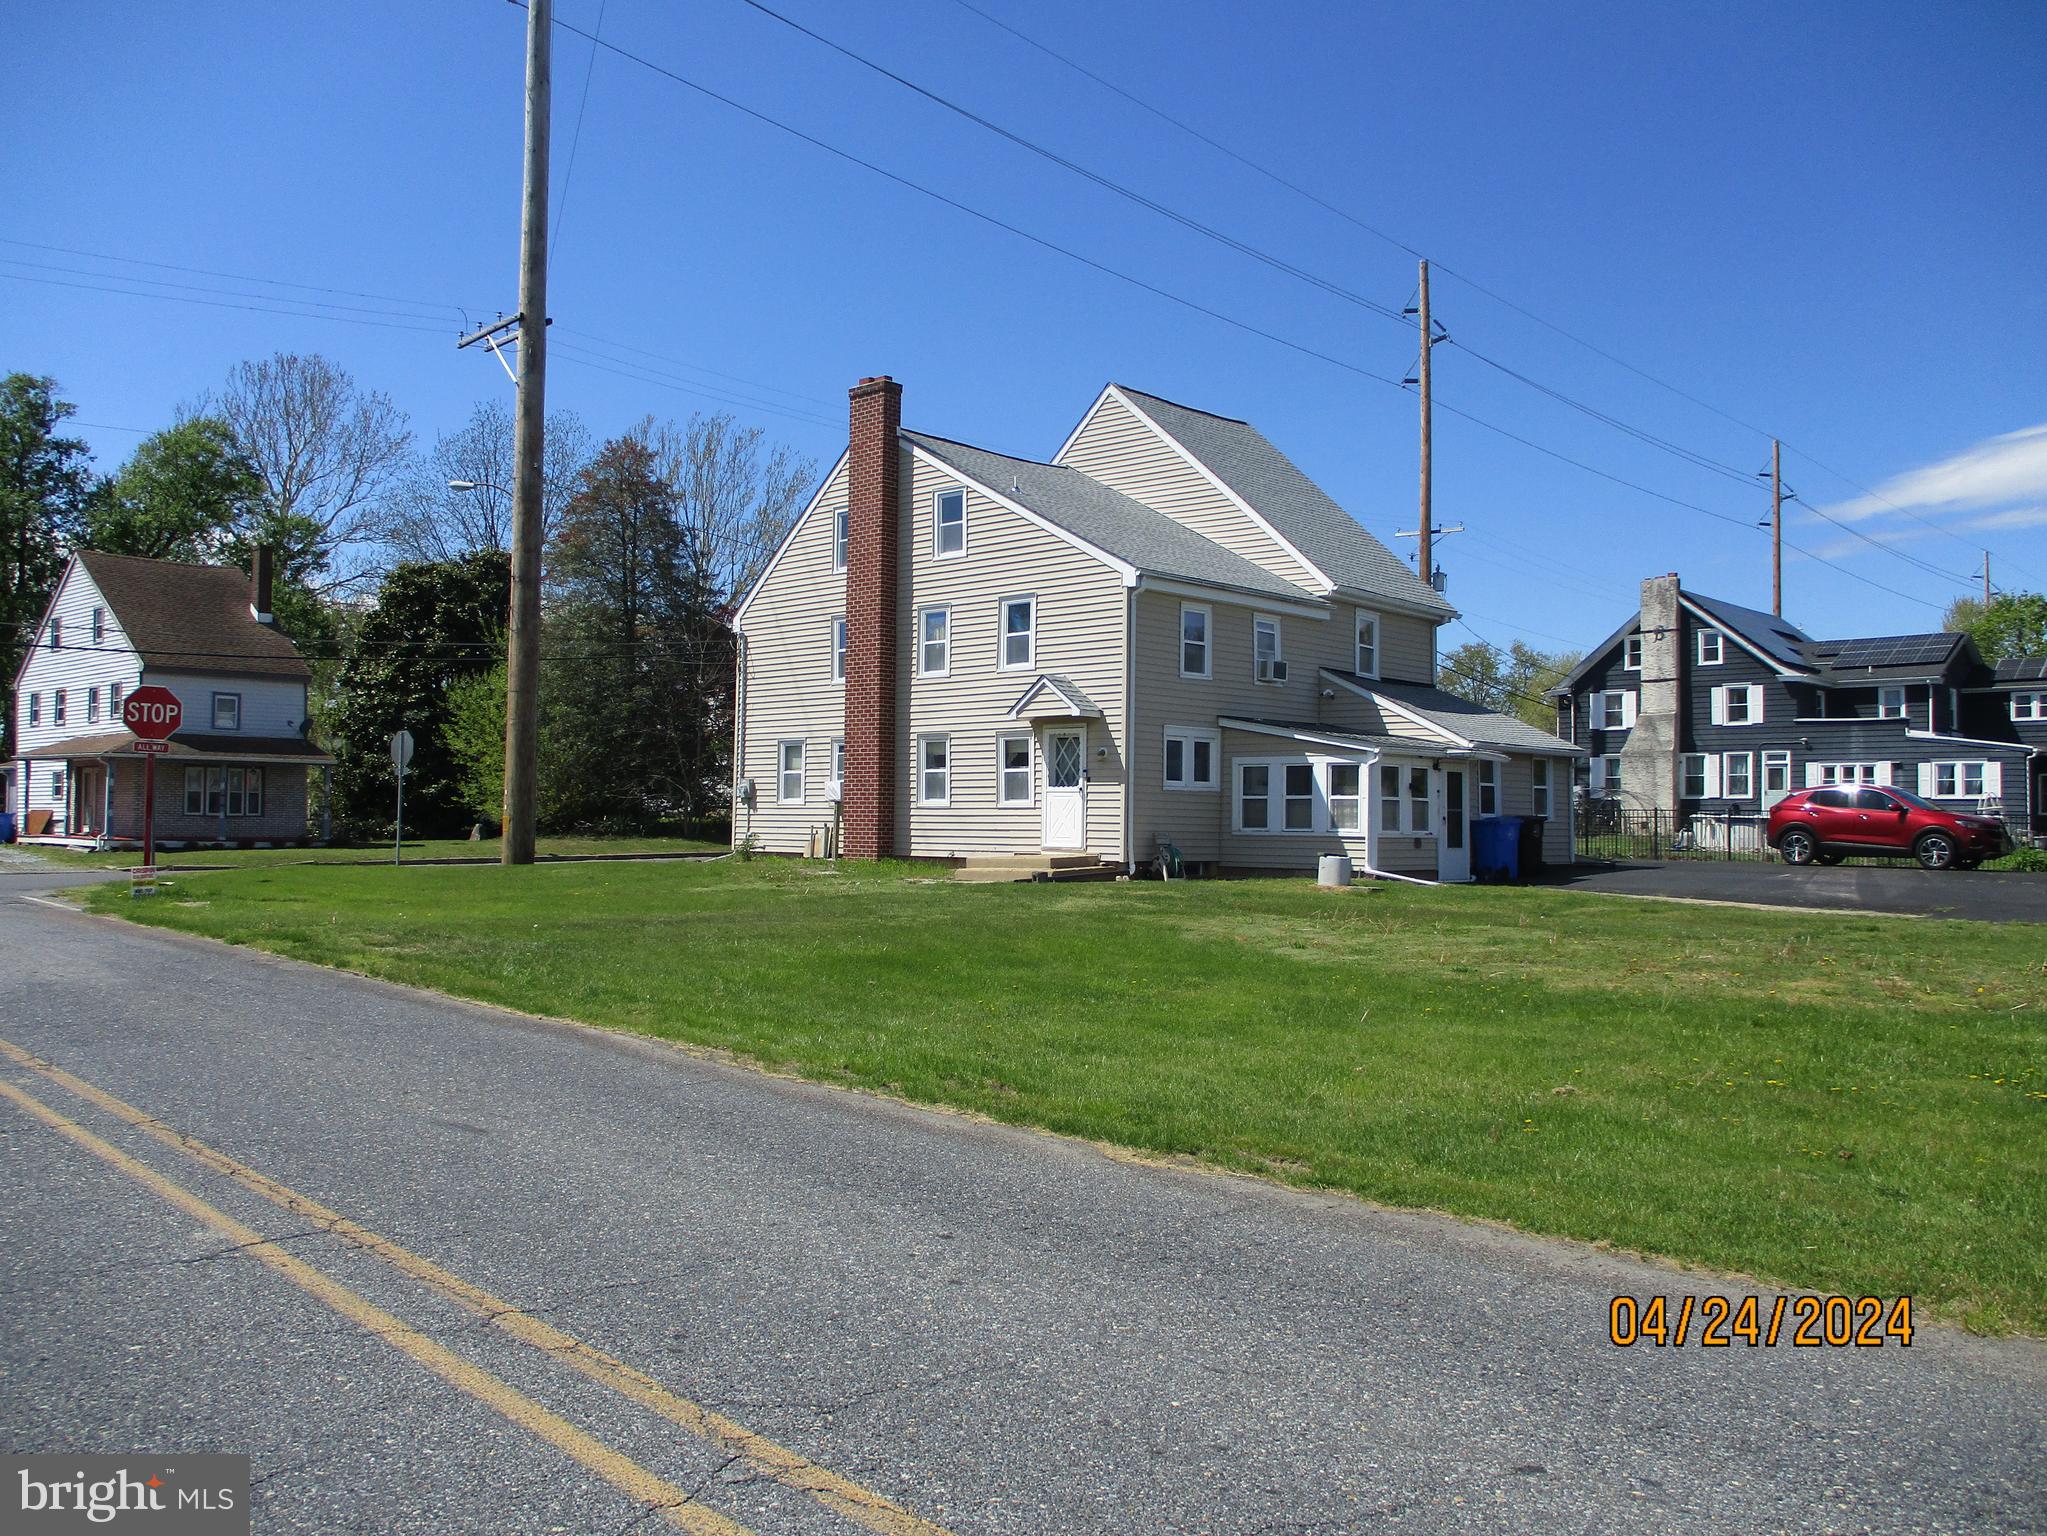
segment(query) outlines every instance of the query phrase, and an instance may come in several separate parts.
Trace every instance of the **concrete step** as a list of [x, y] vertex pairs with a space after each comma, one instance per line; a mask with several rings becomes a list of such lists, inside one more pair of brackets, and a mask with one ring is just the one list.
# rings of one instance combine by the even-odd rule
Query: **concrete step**
[[954, 870], [953, 880], [971, 883], [1015, 882], [1095, 877], [1112, 872], [1117, 868], [1092, 855], [1082, 853], [1040, 854], [968, 857]]

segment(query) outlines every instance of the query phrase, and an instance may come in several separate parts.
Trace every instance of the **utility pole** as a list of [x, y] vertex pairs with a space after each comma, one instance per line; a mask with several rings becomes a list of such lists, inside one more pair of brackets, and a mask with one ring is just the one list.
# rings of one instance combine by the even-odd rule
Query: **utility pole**
[[1422, 258], [1419, 264], [1418, 318], [1420, 341], [1418, 379], [1420, 401], [1418, 566], [1422, 579], [1434, 588], [1432, 488], [1432, 398], [1431, 361], [1434, 339], [1431, 326], [1428, 261]]
[[1773, 438], [1771, 474], [1772, 484], [1771, 528], [1772, 532], [1772, 573], [1773, 615], [1780, 617], [1783, 613], [1782, 564], [1782, 513], [1781, 442]]
[[501, 860], [506, 866], [532, 864], [535, 856], [537, 736], [545, 374], [547, 327], [547, 224], [551, 98], [552, 0], [528, 0], [527, 46], [514, 498], [507, 678], [507, 707]]

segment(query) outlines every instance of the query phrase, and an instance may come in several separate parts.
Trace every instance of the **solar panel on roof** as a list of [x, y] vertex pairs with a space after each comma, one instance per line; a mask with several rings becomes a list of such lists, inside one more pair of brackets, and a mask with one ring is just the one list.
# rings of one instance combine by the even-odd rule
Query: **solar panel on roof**
[[1936, 664], [1946, 659], [1955, 644], [1953, 635], [1937, 633], [1913, 635], [1857, 638], [1825, 643], [1822, 647], [1823, 655], [1831, 648], [1827, 659], [1837, 668], [1858, 667], [1877, 668]]

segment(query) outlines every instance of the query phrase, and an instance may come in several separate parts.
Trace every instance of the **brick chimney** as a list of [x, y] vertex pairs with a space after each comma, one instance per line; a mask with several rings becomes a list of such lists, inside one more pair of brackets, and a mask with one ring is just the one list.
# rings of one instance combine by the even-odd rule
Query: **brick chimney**
[[1680, 713], [1684, 681], [1684, 654], [1679, 576], [1674, 573], [1642, 581], [1640, 603], [1642, 658], [1635, 723], [1620, 754], [1623, 794], [1630, 805], [1674, 814], [1678, 809], [1680, 788]]
[[899, 616], [900, 426], [901, 386], [886, 376], [864, 379], [850, 391], [848, 476], [850, 496], [846, 564], [847, 647], [844, 692], [845, 777], [842, 790], [843, 850], [851, 858], [883, 858], [895, 853], [897, 787], [906, 768], [897, 747], [897, 692]]
[[252, 616], [258, 623], [273, 623], [274, 554], [269, 545], [259, 545], [253, 550], [250, 577], [251, 590], [250, 607]]

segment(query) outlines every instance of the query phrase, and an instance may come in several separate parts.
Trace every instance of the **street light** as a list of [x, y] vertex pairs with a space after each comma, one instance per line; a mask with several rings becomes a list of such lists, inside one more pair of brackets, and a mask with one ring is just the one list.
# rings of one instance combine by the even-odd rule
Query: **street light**
[[479, 482], [463, 479], [450, 479], [447, 483], [447, 488], [458, 493], [467, 493], [479, 489]]

